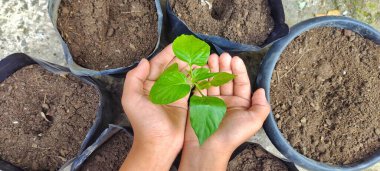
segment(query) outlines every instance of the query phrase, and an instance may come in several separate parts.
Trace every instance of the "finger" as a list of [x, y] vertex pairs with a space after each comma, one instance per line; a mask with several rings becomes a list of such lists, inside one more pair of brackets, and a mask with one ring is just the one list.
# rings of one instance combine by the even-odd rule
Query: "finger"
[[264, 89], [260, 88], [253, 93], [252, 98], [252, 103], [250, 109], [249, 108], [250, 113], [253, 117], [256, 122], [257, 123], [261, 125], [263, 124], [268, 115], [270, 111], [270, 106], [266, 98]]
[[[218, 55], [214, 54], [212, 54], [209, 58], [208, 62], [208, 66], [209, 66], [211, 72], [216, 73], [214, 72], [219, 72], [219, 59]], [[220, 94], [220, 88], [218, 87], [210, 87], [208, 90], [208, 95], [211, 96], [219, 96]]]
[[144, 83], [144, 93], [145, 95], [149, 95], [150, 91], [153, 86], [155, 82], [155, 81], [146, 80]]
[[232, 74], [236, 75], [233, 81], [233, 95], [236, 96], [249, 100], [251, 95], [251, 89], [250, 82], [246, 67], [242, 59], [236, 56], [237, 57], [232, 58], [231, 66], [232, 68]]
[[148, 76], [149, 75], [150, 67], [149, 61], [147, 59], [143, 58], [140, 62], [137, 67], [127, 73], [126, 78], [124, 83], [123, 94], [122, 100], [123, 99], [133, 99], [141, 97], [144, 93], [144, 83]]
[[[219, 63], [220, 72], [223, 72], [232, 73], [231, 64], [231, 58], [230, 54], [226, 53], [224, 53], [220, 56]], [[233, 82], [231, 81], [221, 86], [220, 87], [220, 94], [223, 96], [232, 96], [233, 94]]]
[[151, 69], [148, 78], [150, 80], [156, 80], [159, 76], [164, 70], [171, 60], [175, 57], [174, 53], [172, 49], [172, 44], [171, 44], [166, 47], [150, 61], [150, 67]]
[[251, 101], [249, 100], [238, 97], [230, 96], [218, 96], [218, 97], [223, 99], [227, 107], [227, 109], [235, 109], [235, 108], [247, 110], [248, 109], [251, 107]]

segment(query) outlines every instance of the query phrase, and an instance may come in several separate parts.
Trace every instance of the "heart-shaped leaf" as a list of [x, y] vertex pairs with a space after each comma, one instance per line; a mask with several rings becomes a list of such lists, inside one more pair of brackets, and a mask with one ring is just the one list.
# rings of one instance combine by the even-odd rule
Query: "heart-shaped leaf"
[[210, 82], [212, 86], [220, 86], [226, 83], [227, 83], [235, 78], [235, 75], [224, 72], [220, 72], [219, 74], [218, 72]]
[[186, 75], [178, 71], [178, 64], [174, 64], [169, 67], [168, 67], [154, 84], [150, 92], [149, 96], [151, 101], [156, 104], [169, 104], [178, 100], [186, 96], [190, 91], [191, 87], [187, 82], [187, 80]]
[[199, 68], [194, 70], [193, 69], [192, 75], [192, 79], [193, 83], [195, 83], [202, 80], [210, 78], [216, 75], [216, 73], [210, 73], [210, 70], [207, 68]]
[[203, 66], [206, 65], [208, 59], [210, 54], [210, 46], [205, 42], [199, 39], [192, 35], [181, 35], [174, 40], [173, 45], [173, 50], [177, 58], [188, 63], [190, 66], [194, 64], [199, 66]]
[[206, 139], [212, 135], [218, 128], [226, 112], [226, 105], [222, 99], [215, 97], [206, 96], [202, 97], [197, 96], [193, 95], [190, 99], [190, 119], [191, 125], [195, 132], [198, 138], [200, 144], [202, 145]]

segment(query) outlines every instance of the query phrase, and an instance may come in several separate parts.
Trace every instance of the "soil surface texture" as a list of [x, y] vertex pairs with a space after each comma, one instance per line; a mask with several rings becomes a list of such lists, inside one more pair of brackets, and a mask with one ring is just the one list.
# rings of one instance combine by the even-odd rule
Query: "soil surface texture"
[[149, 1], [137, 0], [99, 0], [95, 1], [91, 0], [62, 0], [58, 13], [57, 26], [63, 38], [68, 45], [72, 56], [75, 62], [80, 65], [87, 68], [97, 70], [101, 70], [128, 66], [141, 59], [149, 56], [155, 48], [158, 39], [157, 26], [157, 12], [154, 0]]
[[351, 31], [332, 28], [317, 28], [304, 33], [291, 42], [282, 54], [273, 74], [271, 86], [271, 103], [277, 123], [284, 136], [297, 151], [312, 159], [326, 163], [338, 165], [355, 163], [364, 159], [380, 149], [380, 115], [379, 111], [380, 101], [380, 46]]
[[127, 135], [127, 133], [123, 131], [120, 131], [117, 133], [110, 139], [106, 142], [88, 158], [81, 168], [82, 171], [95, 171], [93, 170], [110, 171], [119, 170], [119, 169], [124, 161], [132, 146], [133, 139]]
[[99, 96], [97, 90], [93, 87], [84, 83], [78, 79], [68, 75], [64, 77], [49, 72], [37, 65], [33, 65], [22, 68], [0, 84], [0, 121], [1, 125], [0, 134], [0, 159], [10, 162], [26, 170], [56, 170], [68, 160], [72, 158], [77, 154], [86, 135], [94, 120], [99, 101]]
[[232, 41], [247, 44], [262, 45], [265, 41], [273, 29], [274, 25], [273, 19], [271, 16], [271, 11], [267, 0], [205, 0], [209, 3], [203, 3], [199, 0], [171, 0], [171, 6], [173, 10], [181, 20], [183, 20], [192, 31], [208, 35], [214, 35], [227, 38]]
[[287, 171], [288, 169], [287, 165], [281, 160], [264, 150], [260, 145], [254, 144], [250, 144], [250, 145], [231, 161], [229, 163], [227, 171]]

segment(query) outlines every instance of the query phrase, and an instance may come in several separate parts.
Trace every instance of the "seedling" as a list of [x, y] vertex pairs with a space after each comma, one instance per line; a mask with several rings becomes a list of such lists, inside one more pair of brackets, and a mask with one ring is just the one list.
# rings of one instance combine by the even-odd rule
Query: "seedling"
[[[153, 86], [149, 94], [150, 98], [153, 103], [163, 105], [172, 103], [186, 96], [193, 90], [198, 92], [202, 96], [192, 95], [190, 98], [190, 102], [189, 106], [190, 110], [190, 119], [191, 125], [197, 136], [200, 144], [203, 144], [204, 141], [216, 131], [226, 112], [226, 105], [224, 101], [217, 97], [206, 96], [200, 91], [215, 86], [220, 86], [234, 79], [234, 75], [225, 72], [211, 73], [208, 68], [203, 68], [207, 63], [210, 53], [210, 46], [205, 42], [191, 35], [181, 35], [173, 41], [173, 50], [177, 58], [187, 63], [189, 70], [184, 73], [180, 71], [177, 62], [168, 67], [160, 76]], [[201, 67], [196, 69], [192, 69], [196, 66]]]

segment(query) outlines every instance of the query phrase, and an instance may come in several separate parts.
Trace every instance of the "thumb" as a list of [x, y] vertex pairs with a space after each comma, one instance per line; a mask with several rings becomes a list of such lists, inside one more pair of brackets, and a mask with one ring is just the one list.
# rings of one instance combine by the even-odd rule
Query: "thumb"
[[251, 106], [249, 110], [259, 122], [259, 123], [263, 123], [269, 114], [270, 110], [270, 106], [266, 98], [265, 94], [265, 90], [262, 88], [260, 88], [253, 93], [252, 98], [252, 102]]
[[144, 58], [140, 61], [140, 62], [137, 67], [130, 71], [129, 71], [127, 75], [124, 83], [123, 94], [123, 99], [128, 97], [133, 98], [135, 98], [139, 96], [142, 96], [144, 92], [144, 83], [148, 76], [150, 71], [150, 65], [148, 60]]

